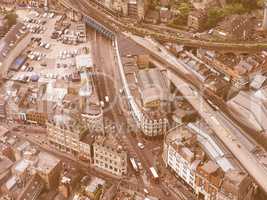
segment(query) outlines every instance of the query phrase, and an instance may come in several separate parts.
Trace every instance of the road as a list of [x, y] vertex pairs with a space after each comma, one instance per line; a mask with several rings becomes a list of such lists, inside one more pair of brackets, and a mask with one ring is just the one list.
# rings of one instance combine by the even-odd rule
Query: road
[[[100, 99], [104, 101], [104, 96], [109, 96], [110, 101], [105, 107], [104, 112], [104, 116], [108, 118], [115, 127], [114, 133], [112, 132], [122, 146], [124, 146], [128, 152], [130, 157], [134, 157], [142, 163], [144, 170], [148, 174], [150, 166], [153, 166], [153, 157], [148, 149], [152, 149], [159, 145], [158, 143], [147, 145], [146, 150], [142, 150], [138, 148], [137, 143], [141, 140], [137, 137], [133, 137], [133, 135], [128, 132], [125, 125], [127, 123], [126, 119], [122, 113], [122, 103], [121, 96], [118, 89], [122, 88], [120, 81], [120, 77], [118, 76], [117, 67], [112, 44], [112, 41], [99, 34], [92, 30], [90, 30], [90, 36], [92, 44], [93, 58], [97, 71], [100, 75], [97, 80], [100, 93]], [[166, 196], [160, 188], [163, 186], [157, 185], [151, 183], [147, 186], [142, 177], [142, 173], [136, 175], [138, 182], [138, 188], [141, 192], [145, 187], [153, 195], [166, 199]], [[171, 200], [177, 199], [177, 197], [170, 196], [167, 198]]]

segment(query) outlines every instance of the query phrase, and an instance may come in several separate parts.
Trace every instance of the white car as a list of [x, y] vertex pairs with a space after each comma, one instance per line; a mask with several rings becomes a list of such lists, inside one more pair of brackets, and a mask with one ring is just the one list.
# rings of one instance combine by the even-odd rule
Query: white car
[[143, 143], [139, 142], [137, 143], [139, 144], [137, 144], [140, 149], [144, 149], [145, 147]]
[[138, 161], [137, 164], [139, 169], [142, 170], [143, 170], [143, 168], [141, 162]]
[[28, 67], [24, 65], [21, 67], [22, 72], [23, 71], [26, 71], [24, 70]]
[[44, 48], [49, 49], [51, 45], [48, 43], [44, 46]]
[[148, 196], [149, 193], [147, 189], [145, 187], [144, 190], [145, 194], [147, 194]]
[[108, 104], [109, 101], [109, 97], [107, 96], [105, 96], [105, 100]]
[[103, 101], [100, 101], [100, 104], [102, 108], [104, 108], [104, 104], [105, 105]]

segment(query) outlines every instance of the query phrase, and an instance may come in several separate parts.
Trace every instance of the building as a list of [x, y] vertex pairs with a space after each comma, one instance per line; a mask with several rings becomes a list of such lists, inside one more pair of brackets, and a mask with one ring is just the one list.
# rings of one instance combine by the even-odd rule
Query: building
[[4, 97], [5, 96], [0, 96], [0, 117], [1, 119], [5, 119], [6, 117], [6, 101]]
[[160, 22], [162, 23], [166, 23], [170, 22], [170, 21], [172, 18], [172, 14], [170, 10], [167, 8], [164, 7], [160, 8], [159, 12]]
[[187, 26], [191, 29], [195, 30], [196, 31], [200, 31], [205, 28], [206, 18], [207, 20], [207, 15], [206, 11], [202, 10], [197, 10], [190, 12], [188, 16]]
[[266, 88], [262, 88], [264, 89], [261, 89], [256, 92], [249, 92], [241, 91], [233, 98], [227, 102], [228, 105], [231, 109], [234, 114], [238, 114], [238, 119], [242, 121], [245, 124], [255, 130], [261, 132], [261, 131], [265, 131], [267, 130], [267, 126], [266, 121], [267, 120], [266, 109], [267, 109], [265, 96]]
[[145, 110], [146, 109], [152, 109], [162, 107], [162, 108], [166, 106], [169, 102], [168, 103], [169, 98], [169, 94], [167, 86], [167, 82], [165, 78], [159, 70], [155, 68], [151, 68], [153, 69], [149, 69], [139, 70], [137, 74], [136, 73], [137, 79], [137, 83], [139, 87], [138, 89], [141, 96], [142, 104]]
[[0, 200], [13, 200], [13, 198], [9, 195], [7, 194], [2, 196], [1, 195]]
[[65, 114], [60, 114], [62, 115], [55, 115], [53, 120], [52, 121], [48, 121], [47, 126], [48, 138], [50, 145], [60, 150], [61, 151], [68, 153], [76, 157], [77, 158], [86, 157], [88, 162], [92, 161], [91, 160], [91, 150], [90, 141], [86, 140], [91, 138], [86, 137], [87, 133], [87, 129], [79, 119], [73, 116], [72, 117]]
[[138, 19], [136, 20], [140, 21], [144, 20], [146, 13], [148, 9], [148, 0], [128, 0], [127, 9], [127, 15], [131, 18]]
[[20, 5], [21, 6], [26, 6], [39, 7], [43, 7], [45, 6], [45, 2], [49, 2], [49, 0], [16, 0], [16, 3]]
[[110, 173], [118, 176], [122, 176], [127, 174], [127, 153], [123, 149], [116, 141], [111, 135], [105, 136], [100, 136], [100, 135], [95, 138], [95, 142], [93, 144], [93, 154], [94, 166], [95, 166], [100, 169], [104, 170]]
[[43, 181], [40, 176], [36, 174], [37, 175], [33, 175], [33, 176], [29, 181], [25, 187], [25, 188], [17, 198], [17, 200], [38, 200], [39, 198], [39, 196], [44, 189], [45, 187], [45, 185]]
[[1, 185], [5, 182], [7, 181], [11, 174], [11, 167], [13, 166], [13, 162], [11, 160], [4, 156], [1, 156], [0, 159], [0, 185]]
[[[79, 92], [80, 106], [81, 113], [81, 117], [88, 129], [91, 133], [96, 132], [101, 134], [104, 130], [104, 124], [103, 111], [101, 106], [99, 100], [94, 79], [96, 76], [93, 68], [91, 68], [87, 71], [80, 72], [81, 76], [81, 84]], [[85, 65], [83, 66], [87, 66], [89, 65]]]
[[61, 160], [52, 155], [42, 151], [38, 154], [38, 161], [35, 168], [39, 176], [41, 177], [45, 184], [45, 186], [48, 190], [56, 188], [57, 186], [61, 170]]
[[87, 105], [83, 112], [82, 111], [81, 116], [86, 125], [90, 132], [94, 132], [101, 133], [104, 131], [104, 122], [103, 113], [102, 109], [100, 105], [92, 104], [88, 104], [90, 105]]
[[213, 161], [210, 160], [205, 163], [198, 168], [198, 172], [196, 176], [196, 193], [200, 199], [216, 199], [217, 193], [219, 192], [221, 184], [222, 184], [224, 174], [220, 167]]
[[34, 111], [30, 111], [26, 112], [26, 118], [29, 123], [35, 123], [39, 125], [45, 126], [47, 122], [48, 118], [48, 117], [47, 113], [39, 112], [37, 112], [33, 110]]
[[145, 22], [151, 24], [157, 24], [160, 20], [159, 11], [153, 10], [148, 10], [148, 12], [146, 14], [145, 18]]
[[253, 195], [254, 194], [252, 194], [254, 190], [252, 181], [248, 174], [238, 170], [229, 170], [229, 171], [225, 173], [224, 180], [222, 184], [220, 192], [217, 195], [217, 199], [220, 200], [251, 200]]
[[220, 23], [218, 29], [217, 27], [213, 34], [223, 39], [228, 40], [236, 41], [237, 40], [247, 40], [251, 39], [252, 36], [254, 31], [254, 24], [256, 24], [255, 17], [247, 14], [245, 15], [237, 15], [239, 14], [227, 17], [224, 21]]
[[221, 143], [219, 144], [217, 140], [211, 132], [206, 133], [201, 124], [191, 124], [191, 123], [187, 125], [181, 125], [169, 130], [164, 139], [163, 154], [163, 159], [166, 166], [172, 170], [176, 176], [184, 180], [192, 189], [198, 198], [204, 200], [244, 200], [242, 199], [253, 200], [254, 186], [251, 178], [230, 155], [224, 148]]
[[0, 4], [7, 5], [7, 6], [14, 5], [16, 2], [16, 0], [0, 0]]
[[266, 57], [264, 52], [247, 57], [239, 61], [236, 57], [232, 59], [236, 62], [230, 64], [224, 63], [223, 59], [224, 60], [227, 56], [228, 55], [222, 55], [218, 52], [201, 49], [200, 48], [197, 52], [197, 57], [201, 59], [204, 63], [206, 63], [219, 73], [224, 76], [224, 79], [231, 83], [235, 88], [241, 89], [247, 87], [252, 80], [254, 80], [255, 77], [260, 74], [264, 74], [266, 71]]
[[141, 129], [145, 137], [152, 139], [162, 137], [169, 127], [168, 112], [170, 103], [169, 98], [169, 87], [168, 82], [166, 78], [165, 72], [151, 66], [151, 60], [149, 60], [149, 64], [150, 68], [144, 68], [142, 64], [140, 67], [137, 63], [138, 59], [138, 55], [143, 55], [147, 54], [144, 50], [140, 50], [135, 44], [127, 43], [128, 46], [127, 49], [130, 49], [129, 44], [132, 48], [134, 55], [129, 54], [125, 51], [121, 61], [121, 66], [120, 74], [122, 78], [124, 83], [124, 87], [123, 94], [127, 97], [127, 101], [129, 110], [129, 114], [131, 114], [133, 119], [137, 126], [137, 127]]
[[164, 159], [166, 166], [168, 166], [174, 171], [177, 176], [181, 178], [189, 185], [193, 188], [195, 188], [195, 184], [196, 172], [198, 166], [204, 159], [205, 154], [200, 147], [197, 147], [197, 139], [196, 135], [189, 130], [182, 126], [177, 128], [171, 129], [165, 139], [164, 150], [165, 154], [164, 155]]
[[153, 68], [145, 69], [140, 70], [135, 74], [136, 78], [136, 82], [137, 90], [132, 90], [133, 93], [136, 99], [136, 101], [142, 112], [141, 123], [140, 121], [140, 126], [143, 132], [146, 137], [159, 137], [163, 135], [167, 131], [168, 127], [168, 120], [166, 111], [169, 105], [169, 93], [166, 78], [159, 69]]

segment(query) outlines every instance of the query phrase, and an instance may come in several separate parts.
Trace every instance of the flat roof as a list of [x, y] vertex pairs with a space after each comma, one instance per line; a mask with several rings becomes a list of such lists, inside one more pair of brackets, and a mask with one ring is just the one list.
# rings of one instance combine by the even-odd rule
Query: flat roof
[[88, 68], [93, 67], [93, 63], [91, 55], [87, 54], [84, 54], [76, 56], [76, 64], [78, 68]]
[[39, 159], [37, 164], [37, 168], [38, 170], [43, 172], [44, 173], [48, 173], [52, 170], [60, 163], [60, 159], [48, 153], [41, 151], [38, 156]]

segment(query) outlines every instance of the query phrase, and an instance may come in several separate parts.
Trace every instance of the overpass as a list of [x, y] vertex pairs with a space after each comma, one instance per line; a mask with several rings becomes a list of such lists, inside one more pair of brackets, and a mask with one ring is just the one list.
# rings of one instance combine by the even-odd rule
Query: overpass
[[[99, 33], [112, 40], [113, 40], [115, 36], [114, 32], [107, 27], [103, 25], [104, 24], [98, 22], [97, 20], [92, 17], [88, 15], [86, 15], [82, 12], [83, 14], [82, 19], [86, 24], [88, 26], [94, 29]], [[59, 0], [59, 1], [61, 4], [72, 12], [72, 15], [74, 15], [79, 13], [83, 10], [80, 10], [76, 7], [73, 6], [73, 4], [71, 4], [71, 2], [63, 0]]]

